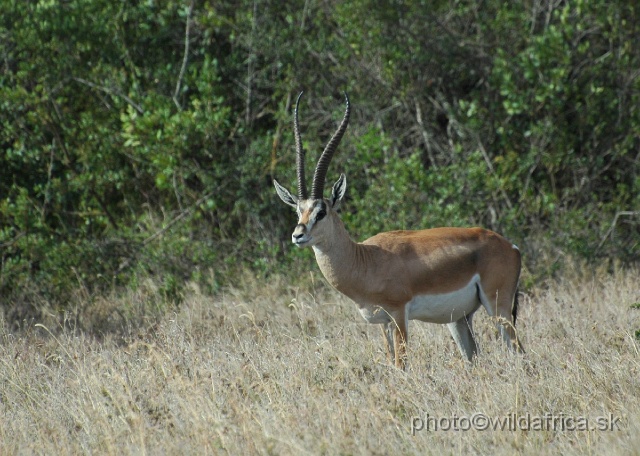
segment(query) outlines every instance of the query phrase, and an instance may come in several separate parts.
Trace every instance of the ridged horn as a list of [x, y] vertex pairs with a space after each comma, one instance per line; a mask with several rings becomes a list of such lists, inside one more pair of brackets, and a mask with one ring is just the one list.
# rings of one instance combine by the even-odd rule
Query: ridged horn
[[325, 148], [317, 164], [314, 174], [312, 185], [311, 198], [314, 199], [321, 199], [323, 196], [324, 185], [328, 167], [335, 152], [345, 132], [348, 125], [350, 113], [350, 102], [347, 94], [345, 91], [346, 107], [344, 116], [340, 125]]
[[299, 102], [303, 94], [301, 91], [297, 98], [294, 114], [294, 133], [296, 149], [296, 164], [298, 184], [298, 195], [300, 199], [308, 199], [308, 194], [306, 185], [305, 170], [305, 151], [303, 150], [299, 128], [298, 117]]

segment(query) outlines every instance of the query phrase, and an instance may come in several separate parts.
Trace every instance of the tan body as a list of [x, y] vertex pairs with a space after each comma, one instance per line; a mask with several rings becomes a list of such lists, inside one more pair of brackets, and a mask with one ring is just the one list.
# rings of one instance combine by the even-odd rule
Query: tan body
[[335, 288], [362, 306], [369, 303], [381, 306], [388, 310], [394, 310], [408, 302], [416, 295], [436, 295], [454, 292], [467, 285], [477, 273], [482, 279], [483, 289], [492, 293], [506, 287], [510, 298], [515, 291], [520, 267], [520, 255], [513, 245], [497, 234], [480, 228], [439, 228], [416, 231], [394, 231], [377, 234], [361, 243], [352, 242], [338, 218], [336, 224], [342, 235], [334, 237], [332, 243], [318, 243], [313, 246], [318, 264], [325, 277]]
[[513, 328], [512, 315], [521, 262], [519, 250], [499, 234], [479, 228], [439, 228], [416, 231], [393, 231], [378, 234], [358, 244], [350, 239], [340, 219], [335, 214], [333, 242], [318, 242], [313, 247], [319, 267], [330, 284], [357, 304], [362, 315], [369, 323], [383, 323], [389, 352], [398, 367], [404, 367], [406, 345], [408, 338], [408, 320], [414, 319], [430, 323], [451, 324], [450, 328], [463, 355], [470, 359], [477, 351], [472, 333], [471, 316], [483, 303], [490, 315], [501, 317], [511, 323], [500, 327], [508, 343], [521, 350]]
[[323, 153], [316, 169], [312, 194], [308, 197], [304, 184], [303, 153], [299, 139], [296, 104], [296, 141], [298, 148], [298, 179], [300, 196], [296, 197], [274, 180], [277, 193], [284, 202], [296, 209], [299, 219], [292, 235], [292, 242], [299, 247], [312, 247], [321, 271], [330, 284], [357, 304], [361, 314], [369, 323], [382, 324], [389, 355], [398, 367], [405, 368], [408, 320], [412, 319], [441, 324], [447, 324], [462, 354], [470, 360], [477, 352], [472, 326], [472, 314], [483, 305], [489, 314], [498, 318], [500, 330], [504, 340], [512, 350], [523, 351], [514, 331], [517, 307], [516, 294], [521, 265], [520, 250], [497, 233], [479, 228], [438, 228], [416, 231], [391, 231], [378, 234], [360, 243], [353, 242], [336, 211], [346, 192], [346, 178], [343, 174], [334, 185], [330, 199], [321, 198], [326, 168], [346, 126], [349, 116], [348, 98], [347, 109], [342, 124]]

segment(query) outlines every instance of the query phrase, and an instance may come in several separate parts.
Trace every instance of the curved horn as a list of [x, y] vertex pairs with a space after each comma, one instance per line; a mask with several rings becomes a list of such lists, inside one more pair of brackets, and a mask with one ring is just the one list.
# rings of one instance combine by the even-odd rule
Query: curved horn
[[324, 150], [317, 164], [313, 179], [311, 197], [313, 199], [319, 199], [323, 197], [324, 184], [328, 167], [337, 148], [348, 125], [350, 113], [350, 105], [347, 93], [345, 91], [346, 107], [344, 116], [341, 123]]
[[305, 152], [302, 147], [300, 131], [299, 132], [298, 113], [298, 109], [300, 100], [304, 92], [300, 92], [297, 99], [294, 114], [294, 133], [296, 149], [296, 164], [298, 184], [298, 195], [300, 199], [308, 199], [308, 194], [305, 179]]

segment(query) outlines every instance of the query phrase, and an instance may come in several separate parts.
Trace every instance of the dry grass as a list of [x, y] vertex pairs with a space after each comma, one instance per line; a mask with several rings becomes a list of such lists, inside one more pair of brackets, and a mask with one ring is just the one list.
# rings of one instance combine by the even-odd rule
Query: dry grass
[[[223, 454], [621, 454], [640, 454], [640, 354], [635, 332], [640, 326], [640, 310], [630, 307], [640, 301], [638, 270], [571, 278], [536, 289], [522, 299], [519, 326], [528, 353], [522, 357], [504, 352], [489, 318], [482, 310], [475, 322], [482, 354], [473, 366], [463, 362], [445, 327], [414, 322], [410, 323], [409, 368], [406, 374], [386, 364], [379, 327], [365, 324], [351, 302], [322, 286], [301, 290], [278, 283], [248, 283], [213, 300], [192, 289], [181, 307], [124, 344], [108, 337], [99, 340], [68, 328], [51, 334], [40, 325], [17, 337], [0, 329], [0, 454]], [[505, 430], [501, 431], [423, 431], [410, 435], [412, 416], [441, 418], [470, 416], [478, 411], [492, 417], [557, 415], [594, 418], [611, 414], [621, 418], [618, 430], [604, 431]], [[137, 304], [122, 299], [111, 306], [127, 308]]]

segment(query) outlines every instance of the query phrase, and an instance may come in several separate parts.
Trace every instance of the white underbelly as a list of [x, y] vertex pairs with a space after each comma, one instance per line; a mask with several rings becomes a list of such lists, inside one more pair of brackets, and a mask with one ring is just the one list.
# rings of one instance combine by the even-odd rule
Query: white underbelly
[[381, 307], [376, 305], [365, 305], [358, 309], [363, 318], [369, 323], [376, 324], [384, 324], [392, 321], [391, 315], [385, 310]]
[[476, 274], [468, 284], [462, 288], [453, 292], [442, 294], [431, 294], [417, 295], [407, 304], [408, 308], [408, 318], [428, 322], [444, 324], [459, 320], [461, 318], [474, 312], [480, 305], [477, 288], [480, 277]]

